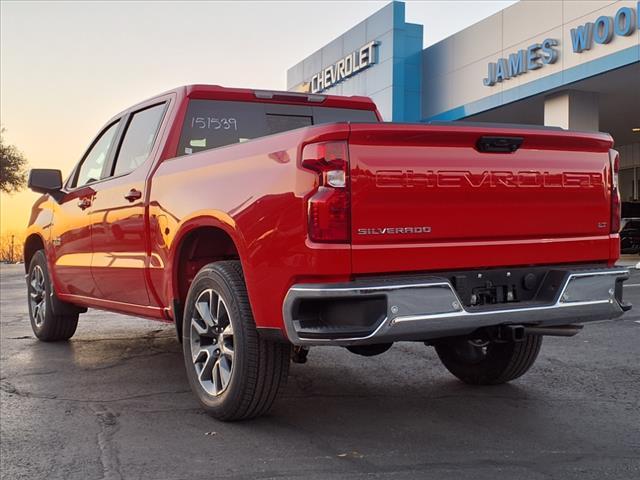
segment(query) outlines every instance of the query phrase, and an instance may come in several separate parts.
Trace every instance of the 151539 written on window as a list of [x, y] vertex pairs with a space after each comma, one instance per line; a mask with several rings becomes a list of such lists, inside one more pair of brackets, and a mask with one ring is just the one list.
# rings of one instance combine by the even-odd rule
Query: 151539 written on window
[[216, 130], [238, 130], [237, 122], [236, 118], [230, 117], [225, 118], [205, 117], [192, 117], [191, 122], [191, 128], [207, 129]]

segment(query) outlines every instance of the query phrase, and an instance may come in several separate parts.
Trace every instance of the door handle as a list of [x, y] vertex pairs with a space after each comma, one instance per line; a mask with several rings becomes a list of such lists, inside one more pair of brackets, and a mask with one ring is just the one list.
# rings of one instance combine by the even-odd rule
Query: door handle
[[142, 192], [136, 189], [132, 189], [123, 197], [126, 199], [130, 202], [132, 202], [136, 200], [139, 200], [142, 196]]
[[91, 199], [87, 197], [80, 199], [77, 204], [78, 206], [81, 210], [84, 210], [90, 207], [92, 202], [91, 203]]

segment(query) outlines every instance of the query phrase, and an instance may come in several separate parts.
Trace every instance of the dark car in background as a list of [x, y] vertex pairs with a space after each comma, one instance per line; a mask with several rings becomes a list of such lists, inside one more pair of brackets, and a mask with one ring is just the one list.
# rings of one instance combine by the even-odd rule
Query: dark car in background
[[621, 223], [620, 239], [621, 241], [621, 253], [626, 254], [640, 254], [640, 217], [635, 217], [633, 218], [622, 218]]

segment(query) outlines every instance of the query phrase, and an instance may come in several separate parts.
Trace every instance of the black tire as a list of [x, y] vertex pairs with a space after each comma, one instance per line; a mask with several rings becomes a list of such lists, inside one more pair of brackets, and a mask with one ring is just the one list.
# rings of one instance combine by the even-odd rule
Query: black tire
[[542, 344], [542, 335], [526, 335], [523, 341], [517, 342], [489, 342], [485, 345], [479, 346], [470, 342], [468, 338], [456, 338], [436, 344], [436, 352], [447, 370], [465, 383], [477, 385], [492, 385], [505, 383], [515, 379], [526, 373], [536, 360]]
[[33, 256], [30, 262], [27, 280], [28, 298], [28, 306], [31, 325], [33, 332], [38, 339], [45, 342], [62, 341], [67, 340], [73, 336], [77, 327], [79, 315], [74, 306], [68, 304], [58, 299], [53, 289], [45, 254], [43, 250], [39, 250]]
[[[253, 418], [266, 413], [272, 405], [280, 387], [285, 384], [288, 376], [291, 348], [289, 344], [270, 342], [260, 338], [257, 331], [248, 297], [240, 261], [221, 261], [205, 265], [195, 277], [188, 292], [183, 320], [183, 352], [187, 374], [191, 388], [207, 413], [220, 420], [231, 421]], [[216, 315], [206, 315], [207, 309], [211, 313], [214, 302], [218, 306]], [[210, 325], [204, 320], [209, 317]]]

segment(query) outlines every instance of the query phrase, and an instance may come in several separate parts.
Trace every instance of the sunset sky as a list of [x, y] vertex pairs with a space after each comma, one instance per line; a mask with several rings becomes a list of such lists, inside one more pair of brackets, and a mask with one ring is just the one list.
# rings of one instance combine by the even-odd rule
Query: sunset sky
[[[82, 154], [88, 143], [110, 117], [132, 104], [178, 85], [201, 83], [268, 89], [285, 89], [287, 69], [388, 3], [388, 1], [330, 2], [25, 2], [1, 1], [0, 6], [0, 121], [5, 130], [5, 141], [18, 147], [27, 157], [31, 167], [60, 168], [66, 176]], [[514, 3], [510, 1], [425, 2], [407, 1], [407, 21], [425, 24], [425, 47]], [[15, 233], [19, 235], [26, 225], [29, 209], [37, 195], [28, 192], [0, 196], [0, 234]]]

